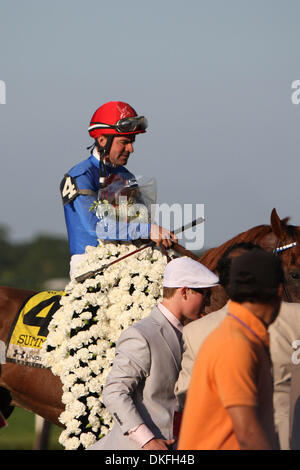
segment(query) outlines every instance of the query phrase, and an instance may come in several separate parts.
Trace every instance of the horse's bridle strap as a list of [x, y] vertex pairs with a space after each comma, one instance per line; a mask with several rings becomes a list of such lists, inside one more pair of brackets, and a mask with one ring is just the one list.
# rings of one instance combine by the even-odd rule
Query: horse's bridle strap
[[292, 243], [282, 246], [278, 247], [273, 250], [273, 253], [277, 254], [282, 252], [283, 251], [284, 251], [297, 245], [297, 242], [292, 242]]

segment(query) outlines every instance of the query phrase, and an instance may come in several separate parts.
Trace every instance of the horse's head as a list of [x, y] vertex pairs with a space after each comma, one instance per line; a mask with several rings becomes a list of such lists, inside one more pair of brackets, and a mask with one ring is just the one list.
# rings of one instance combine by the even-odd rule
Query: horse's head
[[275, 209], [272, 210], [271, 217], [271, 224], [270, 224], [272, 231], [261, 240], [259, 244], [268, 251], [277, 250], [282, 262], [285, 276], [284, 291], [284, 300], [292, 302], [300, 302], [300, 227], [294, 226], [288, 224], [289, 218], [282, 219], [281, 221]]
[[[285, 275], [284, 292], [283, 300], [300, 303], [300, 227], [287, 224], [290, 218], [280, 219], [275, 208], [271, 214], [271, 224], [254, 227], [236, 236], [222, 245], [218, 247], [210, 249], [199, 259], [199, 261], [218, 274], [216, 270], [218, 260], [221, 258], [228, 248], [237, 243], [244, 242], [251, 242], [259, 245], [267, 251], [272, 252], [278, 248], [283, 248], [282, 251], [277, 251], [282, 261]], [[205, 308], [205, 312], [208, 313], [219, 309], [225, 304], [228, 298], [224, 290], [220, 285], [212, 289], [211, 305]], [[295, 246], [288, 246], [297, 242]]]

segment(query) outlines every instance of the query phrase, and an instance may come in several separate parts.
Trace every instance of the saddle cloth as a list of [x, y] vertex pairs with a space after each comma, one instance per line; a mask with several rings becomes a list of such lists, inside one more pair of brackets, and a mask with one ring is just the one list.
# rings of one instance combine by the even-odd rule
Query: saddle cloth
[[7, 362], [13, 362], [24, 365], [36, 367], [43, 367], [41, 359], [41, 348], [48, 335], [48, 326], [54, 314], [60, 307], [60, 299], [66, 293], [63, 291], [44, 291], [33, 295], [27, 299], [18, 312], [9, 333], [7, 343], [6, 358]]

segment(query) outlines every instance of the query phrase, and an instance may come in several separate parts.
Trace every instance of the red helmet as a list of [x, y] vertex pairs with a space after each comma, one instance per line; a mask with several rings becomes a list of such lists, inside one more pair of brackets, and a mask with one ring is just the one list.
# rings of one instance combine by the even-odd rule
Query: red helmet
[[145, 132], [148, 124], [146, 118], [142, 116], [138, 116], [135, 110], [127, 103], [118, 101], [111, 101], [103, 105], [96, 110], [92, 117], [88, 131], [91, 137], [96, 139], [98, 137], [102, 135], [121, 135], [136, 134]]

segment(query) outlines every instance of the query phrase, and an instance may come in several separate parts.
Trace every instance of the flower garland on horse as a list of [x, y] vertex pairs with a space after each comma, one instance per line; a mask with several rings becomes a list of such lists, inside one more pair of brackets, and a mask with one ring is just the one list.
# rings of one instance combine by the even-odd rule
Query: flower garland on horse
[[[84, 258], [78, 266], [77, 273], [84, 273], [93, 270], [99, 273], [79, 284], [74, 277], [66, 287], [66, 295], [61, 298], [61, 307], [54, 316], [49, 326], [49, 335], [43, 347], [43, 365], [52, 369], [52, 373], [59, 376], [63, 385], [62, 400], [66, 410], [61, 414], [60, 419], [65, 428], [60, 437], [59, 441], [67, 450], [84, 449], [91, 445], [110, 430], [113, 424], [113, 420], [102, 403], [102, 390], [113, 362], [116, 342], [123, 329], [127, 328], [135, 322], [148, 315], [156, 303], [161, 300], [163, 273], [168, 259], [158, 248], [150, 246], [141, 251], [136, 250], [136, 245], [129, 243], [113, 243], [100, 241], [98, 247], [87, 247]], [[134, 253], [127, 258], [118, 262], [99, 272], [99, 268], [130, 253]]]

